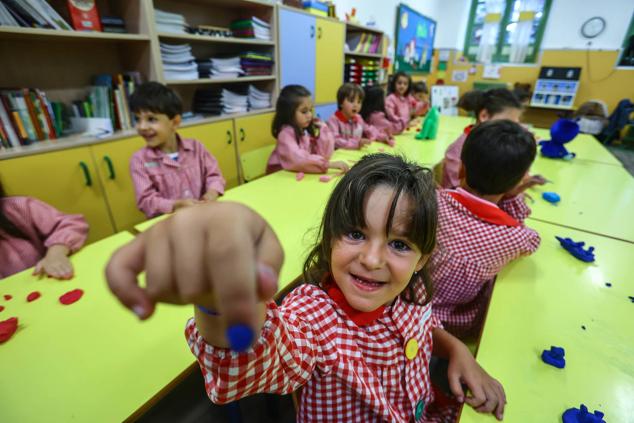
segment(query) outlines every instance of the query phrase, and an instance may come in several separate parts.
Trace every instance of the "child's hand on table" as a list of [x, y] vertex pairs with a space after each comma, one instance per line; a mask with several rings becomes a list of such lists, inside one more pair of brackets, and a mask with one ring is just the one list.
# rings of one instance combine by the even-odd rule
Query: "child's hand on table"
[[372, 141], [369, 139], [365, 138], [361, 138], [359, 142], [359, 148], [362, 148], [367, 145], [371, 144]]
[[175, 212], [179, 209], [180, 209], [193, 206], [201, 203], [201, 201], [193, 199], [179, 199], [181, 200], [176, 200], [173, 204], [173, 210], [171, 211]]
[[48, 249], [45, 256], [37, 263], [34, 269], [33, 275], [43, 276], [47, 276], [63, 280], [71, 279], [74, 275], [73, 271], [73, 267], [68, 257], [69, 251], [68, 247], [59, 244], [50, 246]]
[[346, 163], [342, 161], [333, 161], [329, 162], [329, 168], [332, 169], [337, 169], [341, 171], [341, 174], [345, 174], [350, 168], [350, 166]]
[[203, 201], [209, 202], [210, 201], [214, 201], [219, 197], [219, 193], [213, 189], [208, 191], [203, 195], [202, 200]]

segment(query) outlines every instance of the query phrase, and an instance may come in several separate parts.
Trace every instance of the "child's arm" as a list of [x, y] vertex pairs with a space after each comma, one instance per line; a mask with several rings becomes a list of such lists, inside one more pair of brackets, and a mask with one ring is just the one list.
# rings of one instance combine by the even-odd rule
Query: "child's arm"
[[397, 100], [396, 96], [391, 94], [385, 98], [385, 106], [386, 114], [389, 120], [396, 122], [400, 122], [403, 126], [404, 129], [408, 127], [409, 123], [409, 119], [406, 119], [399, 114]]
[[[476, 361], [466, 346], [458, 339], [444, 330], [436, 327], [432, 332], [433, 342], [433, 355], [449, 360], [448, 375], [450, 389], [459, 402], [465, 402], [479, 412], [486, 413], [494, 413], [498, 420], [502, 420], [506, 399], [504, 390], [501, 384], [487, 373]], [[471, 396], [466, 396], [462, 388], [464, 382], [471, 392]]]
[[410, 101], [412, 108], [412, 117], [417, 117], [424, 116], [427, 112], [429, 108], [429, 103], [425, 101], [420, 101], [415, 98], [415, 97], [410, 95]]
[[72, 215], [64, 214], [48, 204], [30, 197], [26, 204], [31, 223], [47, 250], [46, 255], [35, 265], [34, 275], [47, 275], [59, 279], [69, 279], [73, 277], [73, 268], [67, 256], [78, 250], [84, 243], [87, 237], [89, 228], [83, 216], [76, 214]]
[[176, 200], [167, 199], [162, 197], [154, 185], [145, 169], [145, 165], [142, 158], [135, 155], [130, 162], [130, 170], [135, 190], [137, 208], [140, 210], [149, 218], [172, 212], [175, 208], [175, 204]]
[[[327, 172], [329, 164], [328, 159], [332, 153], [332, 150], [327, 157], [320, 154], [314, 154], [300, 147], [295, 134], [292, 128], [287, 127], [278, 134], [277, 145], [277, 150], [282, 168], [290, 171], [310, 173], [323, 173]], [[320, 151], [328, 152], [331, 148], [334, 149], [334, 140], [327, 138], [321, 139], [321, 131], [320, 134], [320, 141], [317, 143], [322, 145], [316, 151]], [[327, 144], [332, 143], [332, 147]]]
[[363, 126], [363, 136], [367, 139], [371, 141], [380, 141], [388, 144], [393, 145], [393, 139], [390, 134], [384, 131], [381, 131], [374, 126], [365, 122], [366, 121], [360, 121]]
[[214, 200], [219, 196], [224, 194], [224, 190], [226, 183], [225, 179], [223, 177], [217, 161], [203, 145], [198, 143], [197, 148], [200, 148], [201, 158], [203, 170], [204, 184], [206, 191], [201, 200], [210, 201]]

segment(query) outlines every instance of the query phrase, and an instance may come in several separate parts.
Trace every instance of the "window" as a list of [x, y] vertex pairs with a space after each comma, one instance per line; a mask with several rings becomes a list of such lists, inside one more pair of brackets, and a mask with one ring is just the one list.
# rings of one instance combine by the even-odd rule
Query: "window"
[[535, 63], [539, 50], [552, 0], [473, 0], [465, 43], [464, 54], [472, 61], [488, 63]]
[[624, 40], [622, 48], [621, 57], [619, 61], [619, 66], [630, 67], [634, 67], [634, 15], [633, 15], [627, 32]]

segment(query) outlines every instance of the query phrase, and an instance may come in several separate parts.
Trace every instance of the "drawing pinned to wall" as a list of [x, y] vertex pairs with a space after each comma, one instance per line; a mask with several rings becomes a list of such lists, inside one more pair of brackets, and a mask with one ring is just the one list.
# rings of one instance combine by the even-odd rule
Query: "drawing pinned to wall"
[[395, 71], [404, 71], [415, 74], [423, 74], [430, 73], [433, 54], [433, 47], [436, 25], [435, 21], [419, 13], [403, 4], [400, 4], [397, 9], [395, 43], [396, 47], [394, 65]]
[[452, 81], [455, 82], [466, 82], [468, 78], [468, 72], [465, 70], [454, 70], [452, 74]]

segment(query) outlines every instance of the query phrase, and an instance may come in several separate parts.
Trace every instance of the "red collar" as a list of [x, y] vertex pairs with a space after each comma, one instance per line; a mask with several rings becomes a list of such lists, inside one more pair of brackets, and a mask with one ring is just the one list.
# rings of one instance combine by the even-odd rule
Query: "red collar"
[[521, 226], [520, 223], [508, 214], [494, 205], [488, 205], [462, 195], [458, 192], [454, 191], [448, 191], [448, 194], [475, 215], [482, 220], [489, 223], [501, 226], [509, 226], [514, 227]]
[[344, 114], [339, 110], [335, 113], [335, 115], [341, 122], [345, 123], [358, 122], [360, 117], [359, 115], [355, 115], [355, 117], [351, 119], [346, 118]]
[[475, 126], [475, 124], [471, 124], [471, 125], [466, 126], [463, 131], [463, 132], [465, 135], [469, 135], [471, 131], [472, 131]]
[[364, 312], [354, 309], [347, 301], [343, 293], [332, 279], [329, 278], [325, 285], [328, 296], [343, 309], [347, 316], [358, 326], [365, 326], [374, 322], [383, 315], [385, 308], [384, 304], [371, 312]]

